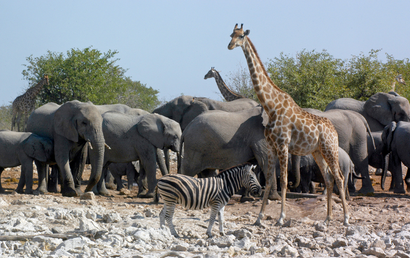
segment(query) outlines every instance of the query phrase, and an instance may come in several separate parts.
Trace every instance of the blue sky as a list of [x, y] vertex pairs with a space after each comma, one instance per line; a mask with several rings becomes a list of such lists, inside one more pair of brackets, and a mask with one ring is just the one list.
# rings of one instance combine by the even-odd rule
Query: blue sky
[[118, 65], [128, 70], [126, 75], [159, 91], [159, 100], [169, 100], [181, 95], [201, 96], [221, 100], [221, 96], [213, 79], [204, 80], [204, 76], [211, 67], [215, 67], [226, 80], [241, 67], [246, 67], [245, 59], [241, 49], [228, 50], [227, 46], [235, 23], [244, 23], [244, 29], [250, 29], [250, 36], [263, 62], [267, 62], [283, 53], [292, 56], [304, 49], [320, 51], [325, 49], [336, 58], [347, 59], [353, 55], [368, 54], [371, 49], [383, 49], [379, 56], [382, 60], [387, 52], [397, 60], [410, 57], [409, 31], [410, 17], [410, 1], [347, 0], [343, 1], [211, 1], [103, 1], [75, 1], [24, 0], [18, 1], [0, 0], [0, 105], [8, 105], [27, 88], [29, 82], [23, 79], [22, 72], [28, 56], [40, 57], [49, 51], [65, 53], [72, 48], [83, 49], [90, 46], [103, 52], [110, 50], [117, 50]]

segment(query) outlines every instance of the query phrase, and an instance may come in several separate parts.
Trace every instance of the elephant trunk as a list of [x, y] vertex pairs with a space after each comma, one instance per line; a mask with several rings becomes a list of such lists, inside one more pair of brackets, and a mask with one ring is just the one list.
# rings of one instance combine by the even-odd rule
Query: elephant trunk
[[90, 177], [89, 182], [85, 191], [88, 192], [88, 191], [92, 191], [93, 187], [98, 183], [101, 177], [102, 173], [104, 159], [105, 143], [106, 142], [92, 142], [93, 149], [89, 149], [89, 154], [91, 166], [91, 173]]

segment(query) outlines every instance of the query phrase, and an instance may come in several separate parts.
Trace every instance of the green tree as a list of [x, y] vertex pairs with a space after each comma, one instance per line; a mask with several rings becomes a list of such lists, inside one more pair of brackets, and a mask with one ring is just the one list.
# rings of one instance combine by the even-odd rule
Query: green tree
[[226, 83], [230, 89], [231, 89], [235, 92], [243, 96], [254, 100], [258, 102], [259, 102], [254, 90], [248, 67], [244, 68], [241, 66], [239, 66], [238, 70], [234, 72], [231, 72]]
[[[38, 104], [40, 105], [50, 102], [55, 102], [61, 104], [67, 101], [76, 99], [80, 101], [90, 101], [96, 104], [109, 104], [120, 103], [124, 101], [134, 107], [138, 106], [140, 108], [139, 104], [149, 107], [156, 104], [158, 100], [156, 95], [158, 92], [138, 82], [132, 82], [129, 78], [125, 77], [126, 70], [115, 64], [119, 60], [114, 57], [119, 52], [110, 50], [106, 53], [102, 53], [96, 49], [86, 48], [82, 50], [78, 49], [71, 49], [65, 54], [48, 51], [46, 55], [38, 57], [31, 56], [26, 59], [28, 63], [22, 73], [25, 78], [33, 83], [39, 80], [45, 74], [49, 74], [49, 85], [46, 85], [39, 95]], [[133, 92], [133, 90], [137, 90], [142, 92]], [[140, 99], [136, 99], [138, 95]]]
[[281, 53], [279, 58], [275, 58], [268, 63], [267, 70], [274, 83], [280, 88], [292, 96], [292, 97], [302, 108], [314, 108], [323, 110], [327, 104], [336, 98], [344, 95], [344, 89], [343, 82], [345, 75], [344, 62], [340, 59], [336, 59], [324, 50], [320, 52], [304, 50], [296, 54], [296, 58], [290, 57]]
[[127, 77], [126, 84], [127, 86], [125, 92], [122, 94], [118, 95], [117, 99], [118, 103], [122, 103], [134, 108], [139, 108], [151, 112], [158, 106], [162, 103], [157, 98], [158, 91], [146, 86], [138, 81], [133, 81]]

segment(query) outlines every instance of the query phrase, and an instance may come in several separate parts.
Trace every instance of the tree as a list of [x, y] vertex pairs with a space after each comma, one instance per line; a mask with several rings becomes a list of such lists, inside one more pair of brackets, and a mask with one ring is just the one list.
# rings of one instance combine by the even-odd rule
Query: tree
[[259, 101], [256, 94], [255, 93], [250, 75], [248, 68], [244, 68], [240, 65], [238, 70], [234, 72], [231, 72], [226, 83], [227, 84], [229, 88], [233, 89], [233, 91], [247, 98], [249, 98], [259, 102]]
[[151, 112], [158, 106], [162, 103], [157, 98], [158, 91], [146, 86], [138, 81], [132, 81], [129, 77], [126, 81], [127, 88], [123, 94], [118, 95], [117, 99], [118, 103], [122, 103], [134, 108], [139, 108]]
[[[49, 51], [43, 56], [34, 58], [32, 55], [26, 59], [28, 63], [22, 73], [25, 78], [33, 83], [39, 80], [45, 74], [49, 74], [49, 85], [44, 86], [44, 90], [39, 95], [38, 105], [40, 105], [50, 102], [61, 104], [67, 101], [76, 99], [80, 101], [90, 101], [96, 104], [109, 104], [118, 103], [122, 100], [130, 100], [130, 95], [138, 95], [141, 93], [133, 93], [132, 88], [153, 94], [148, 101], [149, 105], [153, 105], [157, 99], [157, 91], [145, 89], [145, 85], [135, 82], [140, 86], [136, 88], [134, 84], [129, 78], [125, 77], [126, 70], [115, 64], [119, 60], [114, 58], [118, 52], [109, 50], [107, 53], [102, 53], [96, 49], [86, 48], [82, 50], [74, 49], [67, 51], [66, 55]], [[140, 104], [146, 100], [139, 100]], [[141, 96], [147, 97], [144, 92]]]
[[279, 58], [275, 58], [268, 63], [267, 70], [274, 83], [280, 88], [292, 96], [292, 97], [302, 108], [313, 108], [323, 110], [329, 102], [343, 95], [345, 90], [343, 83], [345, 74], [344, 63], [341, 59], [336, 59], [324, 50], [321, 53], [314, 50], [310, 52], [304, 50], [297, 53], [296, 58], [290, 57], [281, 53]]

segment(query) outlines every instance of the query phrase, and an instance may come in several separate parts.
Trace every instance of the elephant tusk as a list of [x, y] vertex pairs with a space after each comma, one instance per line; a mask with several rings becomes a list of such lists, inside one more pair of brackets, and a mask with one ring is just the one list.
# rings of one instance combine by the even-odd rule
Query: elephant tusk
[[105, 143], [105, 147], [110, 150], [111, 150], [111, 147]]
[[91, 143], [88, 139], [87, 143], [88, 143], [91, 150], [93, 150], [93, 148]]

